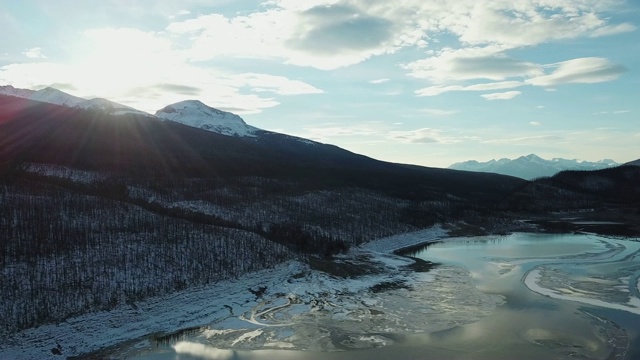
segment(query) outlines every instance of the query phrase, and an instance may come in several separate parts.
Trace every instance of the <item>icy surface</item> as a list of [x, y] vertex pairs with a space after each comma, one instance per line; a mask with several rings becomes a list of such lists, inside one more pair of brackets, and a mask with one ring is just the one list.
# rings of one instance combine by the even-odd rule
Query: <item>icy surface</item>
[[229, 136], [248, 137], [254, 137], [256, 132], [260, 130], [248, 125], [237, 115], [210, 107], [197, 100], [187, 100], [167, 106], [156, 112], [156, 116], [162, 119], [177, 122], [186, 125], [210, 131]]

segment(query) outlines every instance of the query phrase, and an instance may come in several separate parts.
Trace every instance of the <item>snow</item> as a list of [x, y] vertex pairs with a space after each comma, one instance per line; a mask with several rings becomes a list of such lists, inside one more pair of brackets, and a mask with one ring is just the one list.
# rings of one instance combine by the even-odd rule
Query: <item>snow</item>
[[3, 85], [5, 86], [0, 86], [0, 94], [4, 95], [17, 97], [24, 98], [28, 98], [31, 94], [35, 92], [33, 90], [14, 88], [13, 86], [9, 85]]
[[447, 232], [439, 225], [419, 231], [396, 235], [388, 237], [377, 239], [362, 245], [360, 249], [378, 252], [389, 252], [429, 242], [438, 241], [447, 236]]
[[156, 116], [164, 120], [176, 122], [189, 126], [199, 128], [228, 136], [249, 137], [255, 137], [256, 133], [259, 129], [246, 124], [242, 118], [232, 113], [219, 110], [208, 106], [197, 100], [187, 100], [167, 106], [156, 112]]
[[99, 181], [107, 180], [107, 176], [101, 172], [89, 171], [81, 170], [59, 165], [49, 164], [29, 163], [26, 169], [29, 172], [49, 177], [61, 178], [62, 179], [67, 179], [73, 182], [85, 184], [90, 184]]
[[[308, 328], [319, 321], [337, 321], [351, 329], [355, 326], [361, 331], [355, 342], [360, 346], [375, 346], [392, 340], [376, 336], [362, 335], [377, 332], [401, 331], [418, 332], [425, 330], [411, 327], [416, 315], [407, 314], [405, 306], [422, 306], [427, 303], [435, 309], [423, 312], [441, 317], [431, 325], [435, 330], [451, 327], [451, 313], [437, 307], [450, 289], [418, 292], [414, 294], [395, 291], [382, 294], [374, 294], [368, 290], [376, 284], [395, 281], [416, 286], [426, 282], [435, 286], [450, 286], [443, 282], [433, 282], [436, 276], [447, 276], [447, 271], [429, 276], [402, 269], [414, 260], [388, 253], [398, 248], [436, 240], [445, 234], [440, 226], [422, 231], [376, 240], [351, 252], [355, 256], [364, 256], [386, 268], [382, 273], [351, 279], [341, 279], [311, 269], [305, 264], [293, 260], [273, 268], [246, 274], [234, 280], [228, 280], [118, 307], [110, 311], [95, 312], [74, 317], [60, 323], [46, 325], [22, 331], [0, 342], [0, 359], [60, 359], [50, 350], [60, 348], [64, 357], [79, 355], [132, 340], [137, 342], [127, 351], [136, 351], [150, 346], [148, 334], [171, 333], [184, 329], [212, 325], [199, 336], [204, 339], [251, 349], [252, 342], [275, 348], [314, 347], [317, 339], [317, 329]], [[179, 342], [173, 346], [176, 352], [196, 354], [202, 351], [211, 352], [212, 348], [188, 342]], [[310, 323], [300, 325], [309, 331], [307, 339], [301, 332], [290, 330], [291, 320], [298, 318], [309, 319]], [[369, 310], [382, 309], [389, 322], [381, 325], [375, 316], [373, 323]], [[481, 316], [483, 312], [474, 307], [474, 315], [459, 313], [453, 314], [457, 322], [470, 320], [475, 316]], [[258, 298], [249, 290], [263, 287], [267, 288], [263, 298]], [[473, 284], [459, 285], [457, 290], [466, 294], [474, 288]], [[495, 299], [486, 298], [487, 311], [499, 302]], [[219, 355], [229, 354], [229, 350], [220, 350]], [[403, 307], [393, 308], [398, 302], [403, 302]]]
[[32, 100], [45, 102], [59, 105], [69, 107], [77, 107], [88, 100], [78, 97], [74, 96], [64, 92], [51, 87], [46, 88], [42, 89], [35, 92], [28, 97], [28, 99]]

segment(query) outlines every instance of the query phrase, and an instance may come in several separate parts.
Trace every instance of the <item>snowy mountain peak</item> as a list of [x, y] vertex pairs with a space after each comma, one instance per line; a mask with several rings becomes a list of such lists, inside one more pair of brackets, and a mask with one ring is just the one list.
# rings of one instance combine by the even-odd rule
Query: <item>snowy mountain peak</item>
[[50, 87], [45, 88], [34, 92], [28, 96], [28, 99], [50, 103], [70, 107], [76, 107], [86, 101], [86, 99], [74, 96], [54, 88]]
[[235, 114], [210, 107], [198, 100], [186, 100], [167, 106], [162, 109], [157, 111], [155, 115], [161, 119], [175, 122], [229, 136], [250, 137], [256, 136], [255, 134], [259, 129], [246, 124], [242, 118]]

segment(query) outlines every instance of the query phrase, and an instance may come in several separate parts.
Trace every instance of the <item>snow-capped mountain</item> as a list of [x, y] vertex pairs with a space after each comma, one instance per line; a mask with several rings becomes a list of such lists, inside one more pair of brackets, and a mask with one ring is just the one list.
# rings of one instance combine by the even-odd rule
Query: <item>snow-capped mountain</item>
[[617, 166], [620, 165], [612, 160], [606, 159], [595, 162], [581, 161], [573, 159], [554, 158], [550, 160], [545, 160], [534, 154], [526, 155], [515, 159], [504, 158], [497, 160], [491, 160], [487, 162], [480, 162], [473, 160], [453, 164], [448, 167], [451, 169], [480, 172], [489, 172], [513, 176], [529, 180], [536, 178], [550, 176], [564, 170], [594, 170]]
[[50, 87], [35, 91], [36, 90], [23, 89], [15, 88], [9, 84], [5, 86], [0, 86], [0, 94], [5, 95], [12, 96], [64, 106], [66, 107], [88, 109], [94, 110], [98, 109], [113, 115], [133, 114], [151, 116], [147, 113], [103, 98], [94, 98], [89, 100], [69, 94], [60, 90]]
[[225, 135], [243, 137], [255, 137], [259, 129], [246, 124], [242, 118], [232, 113], [219, 110], [208, 106], [198, 100], [186, 100], [167, 106], [158, 111], [154, 114], [161, 119], [181, 123], [193, 127], [199, 128]]

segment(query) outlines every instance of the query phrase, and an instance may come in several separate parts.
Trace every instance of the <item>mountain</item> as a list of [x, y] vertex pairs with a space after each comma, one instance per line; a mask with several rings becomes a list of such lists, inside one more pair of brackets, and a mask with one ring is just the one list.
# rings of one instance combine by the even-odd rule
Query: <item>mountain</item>
[[26, 89], [19, 89], [7, 84], [6, 86], [0, 86], [0, 94], [59, 105], [67, 107], [96, 110], [100, 110], [108, 113], [112, 115], [135, 114], [140, 115], [150, 116], [150, 114], [144, 112], [125, 105], [120, 104], [103, 98], [94, 98], [89, 100], [75, 96], [51, 87], [47, 87], [37, 91]]
[[9, 96], [13, 96], [23, 98], [29, 98], [30, 95], [36, 91], [26, 89], [14, 88], [13, 86], [9, 85], [2, 85], [4, 86], [0, 86], [0, 94]]
[[607, 159], [596, 162], [581, 161], [558, 158], [554, 158], [550, 160], [545, 160], [534, 154], [530, 154], [513, 160], [505, 158], [498, 160], [491, 160], [487, 162], [480, 162], [473, 160], [453, 164], [448, 168], [459, 170], [479, 172], [488, 172], [518, 177], [529, 180], [541, 177], [551, 176], [561, 171], [568, 170], [595, 170], [613, 167], [619, 165], [613, 160]]
[[246, 124], [242, 118], [232, 113], [219, 110], [208, 106], [198, 100], [186, 100], [165, 107], [154, 114], [163, 120], [167, 120], [229, 136], [250, 137], [254, 137], [256, 133], [259, 129]]
[[74, 107], [92, 110], [101, 110], [113, 115], [135, 114], [139, 115], [148, 116], [152, 116], [147, 113], [125, 105], [121, 104], [102, 98], [94, 98], [82, 102], [72, 107]]
[[627, 165], [640, 166], [640, 159], [637, 160], [628, 162], [623, 165]]
[[[330, 145], [317, 143], [283, 134], [261, 131], [244, 123], [238, 116], [213, 109], [199, 102], [189, 101], [172, 105], [158, 112], [164, 119], [133, 114], [121, 115], [131, 121], [112, 121], [110, 115], [30, 101], [18, 102], [12, 97], [0, 97], [0, 108], [13, 109], [0, 115], [0, 160], [20, 159], [25, 162], [63, 165], [76, 168], [132, 174], [143, 173], [189, 176], [260, 176], [288, 178], [320, 184], [337, 184], [373, 188], [405, 197], [443, 197], [448, 195], [468, 199], [494, 198], [520, 184], [520, 180], [504, 176], [483, 174], [471, 175], [453, 170], [418, 167], [382, 162]], [[190, 125], [218, 127], [221, 133], [196, 128]], [[222, 121], [220, 125], [212, 124], [210, 118]]]
[[86, 99], [74, 96], [54, 88], [50, 87], [45, 88], [34, 92], [28, 97], [31, 100], [40, 101], [64, 106], [71, 107], [78, 107], [87, 101]]

